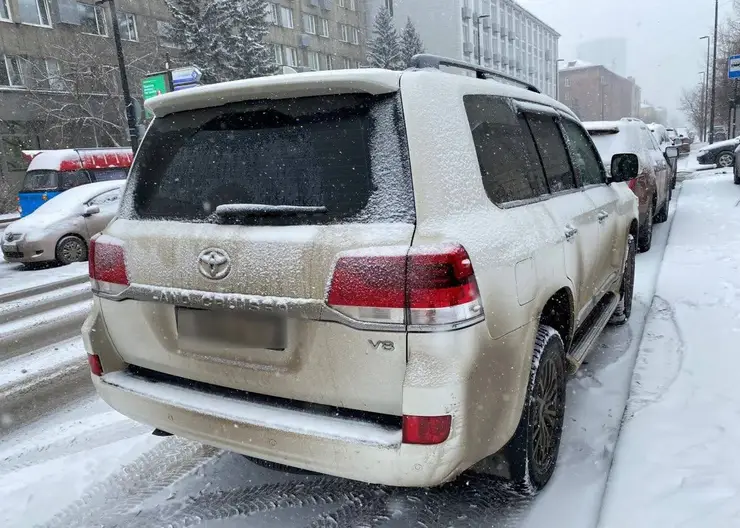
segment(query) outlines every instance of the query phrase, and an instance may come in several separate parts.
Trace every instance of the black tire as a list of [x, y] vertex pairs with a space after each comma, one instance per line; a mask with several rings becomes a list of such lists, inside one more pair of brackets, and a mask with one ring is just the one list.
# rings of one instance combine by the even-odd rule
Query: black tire
[[661, 208], [655, 218], [654, 222], [659, 224], [667, 221], [669, 216], [670, 196], [670, 191], [666, 201]]
[[519, 424], [512, 438], [502, 451], [507, 461], [511, 482], [518, 493], [530, 496], [535, 494], [545, 486], [550, 479], [556, 467], [564, 419], [567, 375], [564, 346], [561, 336], [557, 331], [547, 325], [540, 325], [536, 338], [526, 398]]
[[716, 159], [718, 160], [716, 164], [717, 168], [725, 168], [734, 166], [734, 151], [723, 151], [718, 154]]
[[651, 202], [647, 217], [645, 224], [640, 226], [638, 237], [638, 248], [641, 253], [649, 251], [651, 247], [652, 243], [653, 220], [654, 210], [654, 204]]
[[636, 242], [633, 235], [628, 235], [627, 246], [627, 252], [623, 275], [622, 283], [620, 289], [620, 300], [609, 324], [618, 325], [623, 325], [630, 319], [634, 292], [635, 271], [636, 257]]
[[248, 460], [254, 464], [278, 472], [299, 475], [315, 475], [317, 473], [302, 469], [253, 457], [246, 455], [242, 455]]
[[82, 262], [87, 260], [88, 254], [87, 246], [84, 240], [74, 235], [66, 235], [57, 243], [55, 255], [58, 262], [64, 265], [70, 264], [76, 262]]
[[740, 176], [738, 173], [738, 168], [735, 168], [734, 173], [734, 178], [733, 178], [735, 186], [736, 185], [740, 185]]

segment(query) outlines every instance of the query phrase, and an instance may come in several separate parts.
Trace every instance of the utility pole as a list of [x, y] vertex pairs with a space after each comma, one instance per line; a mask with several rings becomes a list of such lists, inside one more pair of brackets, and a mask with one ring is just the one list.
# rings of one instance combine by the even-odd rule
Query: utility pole
[[134, 154], [138, 151], [139, 139], [134, 107], [129, 88], [125, 66], [125, 62], [120, 34], [120, 32], [114, 0], [97, 0], [95, 5], [109, 4], [110, 8], [114, 39], [115, 43], [120, 76], [125, 106], [131, 146]]
[[481, 39], [480, 23], [481, 19], [490, 18], [491, 14], [481, 15], [477, 16], [476, 21], [476, 27], [477, 37], [476, 48], [478, 55], [478, 65], [482, 65]]
[[707, 141], [707, 131], [708, 109], [708, 96], [709, 80], [708, 80], [710, 60], [710, 43], [711, 41], [710, 36], [702, 36], [699, 40], [707, 39], [707, 51], [706, 66], [704, 74], [703, 95], [702, 93], [703, 101], [702, 128], [701, 135], [702, 141]]
[[709, 131], [709, 143], [714, 144], [715, 107], [716, 89], [716, 72], [717, 50], [718, 26], [718, 16], [719, 0], [715, 0], [715, 14], [713, 51], [712, 74], [711, 103], [711, 107]]

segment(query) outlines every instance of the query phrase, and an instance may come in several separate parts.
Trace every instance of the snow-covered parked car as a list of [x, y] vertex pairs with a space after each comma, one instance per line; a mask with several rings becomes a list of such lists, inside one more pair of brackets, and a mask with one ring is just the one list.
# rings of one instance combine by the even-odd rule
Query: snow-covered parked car
[[727, 140], [716, 142], [701, 148], [697, 155], [697, 163], [704, 165], [715, 165], [719, 168], [731, 167], [734, 163], [735, 157], [734, 155], [736, 147], [740, 144], [740, 137]]
[[54, 261], [65, 264], [87, 260], [89, 240], [109, 223], [117, 211], [121, 190], [125, 184], [125, 180], [113, 180], [78, 186], [62, 193], [49, 200], [29, 215], [10, 224], [5, 230], [0, 243], [4, 259], [10, 262], [35, 263]]
[[[82, 331], [94, 385], [102, 398], [121, 413], [159, 429], [268, 461], [367, 482], [399, 486], [432, 486], [451, 480], [470, 467], [502, 475], [530, 494], [546, 485], [556, 465], [564, 419], [567, 371], [578, 369], [607, 323], [625, 324], [631, 311], [638, 229], [636, 198], [625, 182], [637, 176], [637, 156], [616, 153], [610, 178], [587, 132], [570, 109], [521, 81], [496, 82], [497, 72], [441, 57], [420, 55], [405, 72], [375, 69], [325, 71], [233, 81], [160, 96], [146, 101], [155, 117], [137, 154], [118, 217], [91, 243], [90, 267], [95, 303]], [[477, 77], [442, 73], [441, 65], [467, 69]]]

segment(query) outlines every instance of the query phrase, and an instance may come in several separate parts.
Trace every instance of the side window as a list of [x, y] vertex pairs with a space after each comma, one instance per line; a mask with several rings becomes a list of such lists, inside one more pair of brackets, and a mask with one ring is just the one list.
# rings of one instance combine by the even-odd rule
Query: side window
[[576, 186], [575, 179], [569, 161], [565, 144], [554, 117], [528, 114], [527, 119], [544, 166], [545, 173], [550, 190], [554, 193], [575, 188]]
[[121, 191], [120, 189], [115, 189], [101, 194], [89, 201], [89, 205], [108, 206], [118, 203], [120, 199]]
[[642, 146], [649, 151], [654, 151], [659, 149], [656, 148], [650, 133], [646, 128], [640, 128], [640, 135]]
[[79, 171], [69, 172], [61, 172], [61, 189], [66, 190], [85, 184], [90, 183], [90, 178], [86, 170], [80, 170]]
[[115, 168], [117, 169], [112, 169], [96, 170], [92, 171], [94, 179], [94, 181], [98, 182], [115, 180], [127, 178], [127, 169], [122, 169]]
[[571, 152], [571, 157], [574, 167], [581, 181], [584, 186], [598, 184], [602, 184], [606, 183], [606, 177], [598, 156], [589, 138], [580, 126], [573, 122], [568, 120], [563, 120], [564, 129]]
[[499, 97], [476, 95], [464, 96], [464, 103], [475, 145], [484, 187], [489, 198], [497, 204], [529, 199], [549, 194], [542, 166], [524, 117], [517, 115], [507, 100]]

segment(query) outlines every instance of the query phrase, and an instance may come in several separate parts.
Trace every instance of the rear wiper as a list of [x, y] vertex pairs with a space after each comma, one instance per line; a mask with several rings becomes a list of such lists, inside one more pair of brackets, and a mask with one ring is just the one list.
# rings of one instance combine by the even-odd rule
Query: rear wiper
[[215, 214], [222, 217], [227, 216], [289, 216], [302, 215], [325, 214], [328, 209], [324, 206], [300, 206], [280, 205], [256, 204], [246, 204], [234, 203], [232, 204], [223, 204], [216, 207]]

